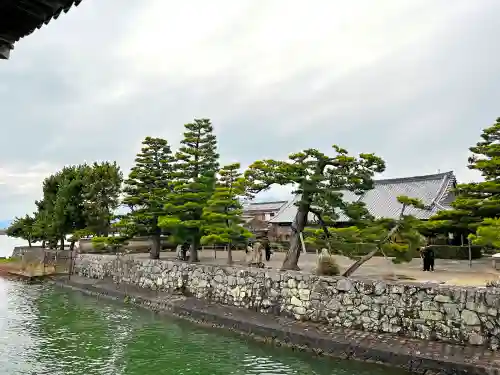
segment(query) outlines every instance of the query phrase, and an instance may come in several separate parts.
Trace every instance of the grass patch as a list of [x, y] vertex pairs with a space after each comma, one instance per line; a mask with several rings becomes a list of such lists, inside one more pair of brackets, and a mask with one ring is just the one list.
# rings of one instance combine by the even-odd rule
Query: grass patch
[[19, 259], [15, 258], [9, 257], [11, 258], [0, 258], [0, 264], [12, 263], [16, 261], [17, 260]]

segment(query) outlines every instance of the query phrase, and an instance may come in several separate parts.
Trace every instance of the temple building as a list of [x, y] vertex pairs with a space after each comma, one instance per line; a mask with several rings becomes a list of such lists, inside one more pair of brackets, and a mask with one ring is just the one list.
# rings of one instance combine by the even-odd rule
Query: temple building
[[267, 230], [269, 226], [269, 222], [280, 210], [288, 201], [269, 201], [267, 202], [252, 202], [244, 205], [243, 210], [243, 218], [245, 223], [245, 227], [254, 232], [258, 232]]
[[[350, 192], [344, 192], [344, 200], [350, 202], [359, 201], [363, 202], [370, 213], [376, 218], [390, 218], [397, 219], [401, 211], [401, 204], [397, 202], [397, 197], [403, 195], [420, 199], [426, 206], [425, 210], [409, 207], [404, 213], [425, 221], [440, 211], [449, 209], [455, 197], [452, 191], [456, 186], [456, 179], [452, 171], [450, 172], [419, 176], [399, 178], [375, 180], [373, 189], [360, 196], [354, 194]], [[285, 241], [290, 240], [291, 226], [297, 211], [296, 203], [300, 197], [295, 197], [282, 207], [269, 221], [269, 234], [274, 240]], [[311, 213], [308, 220], [311, 224], [315, 223], [315, 216]], [[339, 223], [349, 221], [346, 216], [340, 215]]]
[[43, 25], [48, 23], [53, 19], [57, 19], [62, 12], [66, 13], [73, 5], [77, 6], [83, 0], [3, 0], [0, 3], [0, 59], [8, 59], [10, 55], [10, 51], [14, 49], [14, 44], [24, 37], [30, 34]]

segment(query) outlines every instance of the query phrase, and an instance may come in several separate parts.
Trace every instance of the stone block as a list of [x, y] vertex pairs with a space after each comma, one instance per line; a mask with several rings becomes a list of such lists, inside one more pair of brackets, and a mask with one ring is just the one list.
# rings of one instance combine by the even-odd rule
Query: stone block
[[332, 277], [320, 277], [292, 272], [283, 273], [275, 270], [245, 269], [214, 265], [190, 264], [172, 261], [141, 259], [130, 257], [117, 258], [113, 256], [81, 254], [76, 257], [74, 265], [75, 272], [82, 276], [100, 279], [110, 277], [117, 283], [127, 283], [150, 289], [172, 290], [183, 287], [197, 297], [208, 299], [214, 303], [222, 303], [243, 308], [255, 308], [261, 311], [278, 314], [282, 312], [301, 320], [309, 319], [319, 323], [372, 331], [381, 331], [422, 339], [439, 339], [458, 344], [483, 345], [495, 350], [499, 350], [500, 328], [499, 316], [500, 306], [500, 288], [474, 288], [431, 286], [423, 284], [413, 284], [409, 285], [378, 280], [369, 281]]

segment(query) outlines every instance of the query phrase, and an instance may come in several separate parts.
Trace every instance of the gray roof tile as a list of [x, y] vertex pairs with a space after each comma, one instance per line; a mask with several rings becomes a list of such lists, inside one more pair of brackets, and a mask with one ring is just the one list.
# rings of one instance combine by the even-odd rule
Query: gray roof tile
[[[406, 195], [412, 198], [420, 198], [429, 209], [425, 210], [412, 208], [408, 208], [405, 213], [413, 215], [420, 219], [427, 219], [443, 209], [449, 209], [453, 197], [450, 191], [456, 184], [456, 180], [453, 172], [448, 172], [436, 174], [403, 178], [375, 180], [374, 188], [361, 196], [357, 196], [350, 192], [343, 192], [345, 201], [352, 202], [358, 200], [364, 202], [369, 212], [377, 218], [392, 218], [396, 219], [399, 215], [402, 206], [397, 202], [397, 196]], [[298, 201], [299, 197], [295, 197], [281, 208], [279, 212], [269, 221], [272, 223], [289, 223], [293, 222], [297, 210], [294, 203]], [[341, 214], [338, 221], [348, 221], [347, 217]], [[310, 214], [308, 219], [312, 222], [315, 220], [314, 215]]]
[[248, 204], [244, 206], [244, 212], [261, 211], [276, 211], [280, 209], [281, 207], [287, 203], [287, 201], [272, 201], [270, 202], [253, 202]]

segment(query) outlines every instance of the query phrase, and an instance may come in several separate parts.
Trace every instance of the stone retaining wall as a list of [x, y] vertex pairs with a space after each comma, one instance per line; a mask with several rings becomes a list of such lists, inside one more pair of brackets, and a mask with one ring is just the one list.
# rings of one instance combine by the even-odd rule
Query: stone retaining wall
[[44, 249], [40, 246], [31, 246], [33, 247], [25, 246], [15, 246], [13, 250], [11, 256], [12, 257], [20, 258], [21, 257], [26, 253], [32, 252], [36, 252]]
[[75, 259], [74, 270], [78, 275], [93, 278], [112, 278], [117, 282], [158, 290], [181, 290], [199, 298], [218, 303], [246, 308], [272, 314], [290, 316], [296, 319], [373, 332], [383, 332], [427, 340], [439, 340], [459, 344], [484, 345], [494, 350], [498, 349], [500, 337], [500, 293], [498, 289], [451, 287], [419, 284], [358, 280], [336, 277], [322, 277], [296, 272], [280, 272], [276, 270], [253, 269], [185, 263], [169, 261], [139, 260], [129, 257], [82, 254]]

